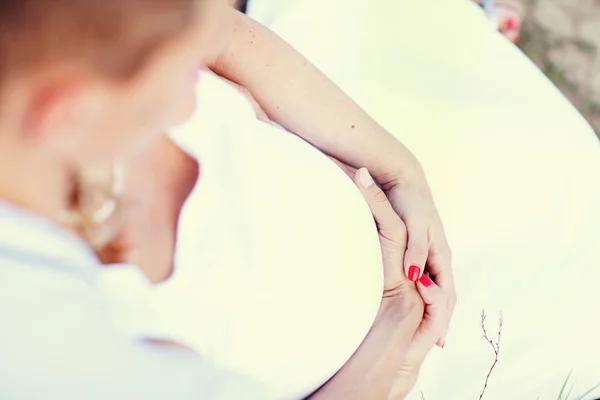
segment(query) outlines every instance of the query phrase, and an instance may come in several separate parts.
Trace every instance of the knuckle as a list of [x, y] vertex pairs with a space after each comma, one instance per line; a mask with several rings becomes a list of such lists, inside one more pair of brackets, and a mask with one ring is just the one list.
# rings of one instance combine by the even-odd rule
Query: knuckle
[[409, 245], [409, 249], [411, 254], [411, 257], [416, 258], [427, 258], [428, 254], [428, 248], [427, 246], [422, 244], [423, 243], [413, 243]]
[[407, 234], [406, 228], [404, 224], [400, 218], [396, 216], [394, 217], [396, 218], [392, 218], [390, 222], [390, 229], [394, 234], [398, 241], [403, 243], [401, 244], [405, 245], [406, 244]]
[[375, 203], [383, 204], [388, 202], [388, 199], [385, 193], [380, 189], [375, 186], [374, 187], [372, 195], [372, 198]]
[[452, 251], [448, 244], [444, 239], [441, 245], [432, 246], [432, 255], [441, 260], [446, 264], [449, 265], [451, 264], [453, 256]]
[[380, 231], [380, 234], [385, 244], [390, 246], [403, 252], [405, 250], [407, 241], [407, 235], [405, 227], [401, 220], [398, 218], [394, 218], [386, 224]]
[[380, 237], [380, 241], [382, 249], [385, 249], [387, 253], [393, 253], [397, 255], [394, 259], [400, 259], [405, 246], [405, 241], [401, 237], [397, 237], [393, 234], [381, 233]]

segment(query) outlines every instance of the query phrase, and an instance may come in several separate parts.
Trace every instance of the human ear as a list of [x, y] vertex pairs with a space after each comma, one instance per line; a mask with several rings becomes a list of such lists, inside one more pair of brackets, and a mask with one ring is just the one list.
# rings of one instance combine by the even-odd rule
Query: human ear
[[86, 152], [82, 146], [90, 145], [87, 141], [93, 133], [94, 127], [98, 121], [105, 100], [100, 89], [84, 82], [58, 82], [41, 88], [34, 93], [27, 114], [27, 139], [38, 146], [44, 147], [51, 151], [68, 152]]

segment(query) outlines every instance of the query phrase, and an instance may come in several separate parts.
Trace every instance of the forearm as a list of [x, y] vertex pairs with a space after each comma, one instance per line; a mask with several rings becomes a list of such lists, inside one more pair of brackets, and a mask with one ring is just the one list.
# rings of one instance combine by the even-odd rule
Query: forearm
[[352, 400], [361, 400], [368, 399], [372, 400], [387, 399], [404, 355], [419, 324], [422, 316], [422, 308], [416, 300], [413, 304], [399, 304], [397, 299], [389, 302], [385, 298], [379, 316], [369, 333], [359, 348], [347, 363], [332, 379], [309, 398], [311, 400], [339, 399]]
[[299, 53], [272, 32], [244, 15], [231, 10], [222, 10], [233, 15], [224, 19], [233, 20], [233, 32], [227, 45], [210, 68], [216, 73], [248, 89], [271, 119], [333, 156], [354, 167], [367, 167], [377, 180], [384, 185], [400, 176], [421, 175], [420, 165], [410, 151], [362, 110], [356, 103]]

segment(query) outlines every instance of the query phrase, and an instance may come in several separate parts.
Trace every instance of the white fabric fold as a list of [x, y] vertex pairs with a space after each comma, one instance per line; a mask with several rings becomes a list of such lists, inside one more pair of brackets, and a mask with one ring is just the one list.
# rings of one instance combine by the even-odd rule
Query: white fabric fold
[[[380, 122], [413, 150], [424, 166], [452, 246], [459, 301], [445, 350], [433, 350], [409, 399], [420, 399], [422, 390], [426, 399], [477, 399], [494, 356], [490, 347], [481, 337], [479, 314], [484, 307], [489, 315], [487, 328], [493, 332], [498, 313], [503, 311], [504, 323], [500, 361], [491, 377], [484, 399], [555, 399], [571, 368], [577, 384], [573, 394], [582, 393], [600, 381], [600, 353], [594, 333], [598, 330], [600, 302], [595, 294], [600, 272], [597, 250], [600, 246], [600, 145], [590, 126], [549, 81], [515, 46], [491, 29], [481, 10], [469, 0], [401, 0], [326, 2], [315, 0], [251, 0], [249, 13], [299, 49]], [[600, 397], [598, 390], [586, 398]]]

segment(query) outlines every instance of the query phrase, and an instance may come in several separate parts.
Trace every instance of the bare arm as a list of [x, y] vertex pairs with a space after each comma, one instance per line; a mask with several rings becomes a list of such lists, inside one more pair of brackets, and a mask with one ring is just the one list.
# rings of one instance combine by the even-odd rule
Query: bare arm
[[221, 18], [224, 35], [228, 36], [208, 64], [209, 68], [219, 75], [248, 89], [271, 119], [342, 161], [355, 167], [366, 166], [380, 183], [384, 185], [405, 176], [416, 176], [421, 179], [422, 172], [419, 164], [411, 152], [367, 114], [348, 96], [305, 58], [274, 33], [246, 16], [228, 7], [215, 7], [215, 13]]
[[[206, 65], [217, 74], [248, 89], [270, 118], [324, 151], [349, 165], [356, 167], [367, 167], [389, 197], [393, 207], [406, 225], [410, 234], [403, 266], [405, 273], [413, 281], [419, 279], [426, 267], [433, 277], [450, 296], [446, 321], [449, 327], [456, 296], [451, 265], [451, 254], [440, 218], [438, 214], [421, 165], [410, 151], [368, 115], [348, 96], [306, 59], [271, 31], [244, 15], [219, 2], [207, 2], [216, 5], [213, 15], [218, 24], [221, 35]], [[443, 346], [447, 330], [439, 338], [438, 345]]]
[[384, 282], [383, 298], [377, 318], [371, 330], [359, 348], [342, 369], [325, 385], [309, 399], [354, 399], [387, 400], [393, 384], [395, 394], [402, 390], [407, 393], [410, 389], [406, 383], [397, 381], [397, 374], [410, 349], [414, 347], [414, 340], [424, 316], [424, 303], [415, 286], [402, 272], [401, 262], [407, 239], [407, 233], [404, 225], [381, 190], [374, 183], [367, 170], [362, 168], [356, 174], [345, 170], [348, 175], [353, 178], [367, 202], [376, 222], [382, 251]]
[[414, 301], [409, 296], [404, 298], [384, 299], [377, 319], [371, 330], [359, 348], [347, 363], [333, 378], [310, 397], [311, 400], [339, 399], [352, 400], [361, 400], [368, 399], [372, 400], [387, 399], [403, 357], [420, 322], [422, 315], [422, 304], [413, 297]]

